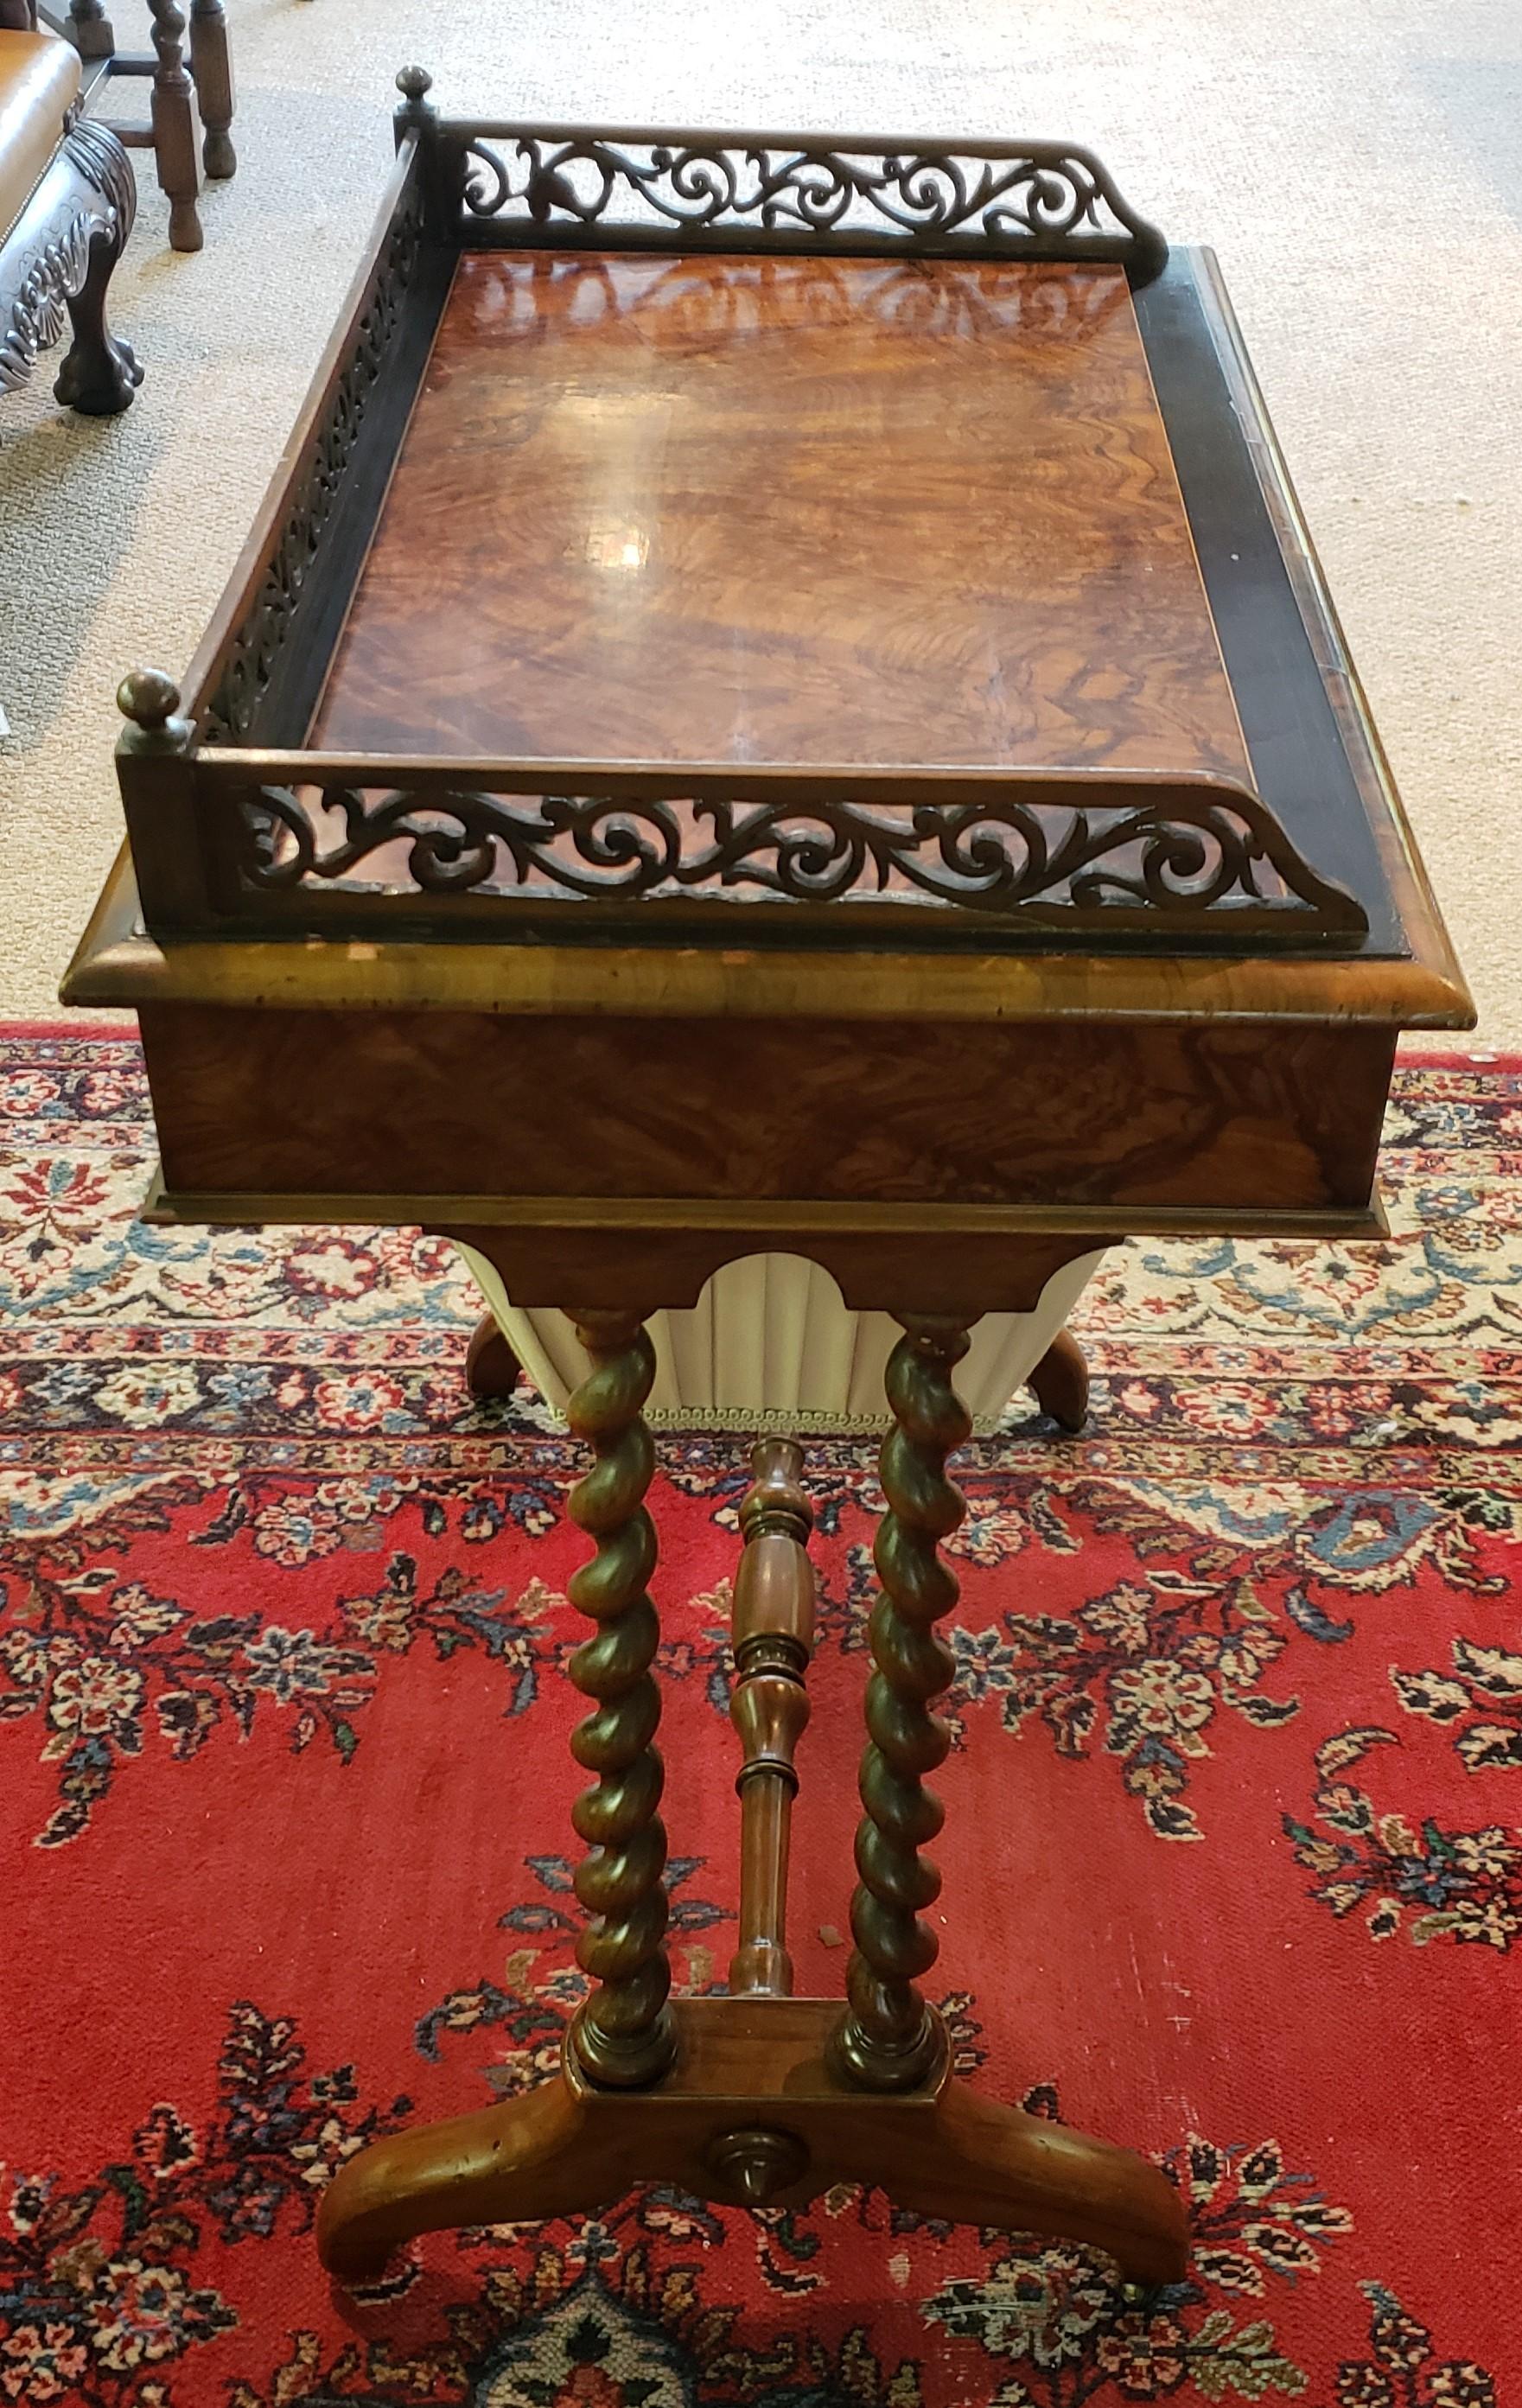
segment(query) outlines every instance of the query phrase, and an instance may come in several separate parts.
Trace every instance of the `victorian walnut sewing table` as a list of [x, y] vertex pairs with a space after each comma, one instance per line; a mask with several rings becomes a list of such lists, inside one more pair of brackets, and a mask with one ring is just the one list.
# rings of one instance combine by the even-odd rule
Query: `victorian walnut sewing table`
[[[1209, 254], [1170, 253], [1087, 153], [1062, 146], [614, 131], [444, 121], [406, 70], [395, 176], [367, 256], [234, 580], [185, 682], [129, 675], [118, 763], [130, 839], [65, 982], [67, 1002], [138, 1010], [162, 1149], [154, 1212], [185, 1221], [418, 1223], [478, 1249], [517, 1304], [572, 1309], [592, 1365], [568, 1411], [594, 1458], [568, 1508], [596, 1546], [571, 1594], [597, 1627], [570, 1667], [591, 1707], [575, 1738], [586, 1995], [555, 2079], [524, 2098], [374, 2144], [337, 2176], [319, 2217], [324, 2262], [358, 2281], [413, 2232], [589, 2210], [646, 2178], [732, 2201], [802, 2203], [837, 2180], [878, 2181], [916, 2210], [1094, 2243], [1142, 2282], [1180, 2273], [1186, 2235], [1174, 2190], [1137, 2156], [988, 2102], [950, 2079], [944, 2026], [917, 1986], [933, 1961], [935, 1770], [955, 1579], [940, 1551], [962, 1512], [944, 1465], [969, 1428], [952, 1377], [980, 1313], [1027, 1309], [1065, 1263], [1135, 1232], [1377, 1238], [1376, 1145], [1399, 1029], [1470, 1025], [1470, 1003], [1415, 859]], [[692, 1304], [717, 1266], [770, 1249], [823, 1265], [851, 1305], [896, 1314], [855, 1890], [846, 2000], [795, 2000], [783, 1930], [788, 1818], [811, 1637], [808, 1500], [791, 1443], [758, 1445], [736, 1588], [734, 1713], [743, 1747], [740, 1940], [726, 1998], [668, 1998], [647, 1425], [652, 1311]]]

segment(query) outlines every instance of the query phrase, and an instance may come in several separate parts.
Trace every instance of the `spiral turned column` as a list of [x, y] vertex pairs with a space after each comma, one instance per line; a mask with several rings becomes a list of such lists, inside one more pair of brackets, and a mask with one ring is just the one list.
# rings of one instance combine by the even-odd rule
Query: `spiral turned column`
[[592, 1369], [567, 1402], [569, 1426], [594, 1448], [595, 1465], [570, 1494], [569, 1514], [596, 1542], [596, 1555], [569, 1581], [570, 1600], [599, 1626], [570, 1660], [570, 1678], [595, 1708], [572, 1734], [572, 1754], [597, 1780], [574, 1804], [573, 1827], [590, 1850], [575, 1875], [576, 1895], [591, 1917], [578, 1945], [578, 1961], [597, 1985], [576, 2017], [570, 2043], [589, 2078], [615, 2087], [639, 2087], [656, 2082], [673, 2060], [675, 2038], [667, 2003], [671, 1976], [665, 1943], [668, 1904], [663, 1880], [668, 1841], [658, 1811], [664, 1770], [653, 1743], [661, 1700], [651, 1669], [658, 1640], [657, 1615], [647, 1588], [657, 1557], [654, 1529], [643, 1501], [653, 1469], [653, 1447], [641, 1413], [655, 1370], [653, 1346], [637, 1312], [587, 1312], [575, 1318]]
[[949, 1752], [949, 1733], [928, 1706], [950, 1684], [954, 1661], [933, 1628], [956, 1602], [958, 1584], [938, 1549], [963, 1518], [965, 1500], [944, 1472], [947, 1456], [969, 1436], [970, 1419], [952, 1383], [952, 1369], [969, 1345], [968, 1328], [951, 1317], [896, 1315], [905, 1332], [889, 1357], [885, 1383], [895, 1423], [881, 1451], [880, 1472], [888, 1505], [873, 1551], [882, 1591], [869, 1625], [874, 1666], [865, 1698], [869, 1741], [860, 1767], [860, 1795], [865, 1811], [854, 1846], [859, 1883], [851, 1907], [854, 1948], [847, 1976], [848, 2009], [833, 2036], [830, 2057], [838, 2073], [874, 2090], [912, 2088], [934, 2072], [945, 2045], [940, 2022], [915, 1985], [939, 1954], [937, 1937], [920, 1916], [940, 1892], [940, 1870], [919, 1853], [942, 1827], [943, 1808], [923, 1782]]

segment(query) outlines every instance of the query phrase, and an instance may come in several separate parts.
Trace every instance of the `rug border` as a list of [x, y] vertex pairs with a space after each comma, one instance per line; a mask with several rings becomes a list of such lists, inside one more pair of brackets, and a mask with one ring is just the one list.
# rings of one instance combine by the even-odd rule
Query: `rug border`
[[0, 1020], [0, 1041], [29, 1038], [45, 1039], [74, 1038], [90, 1036], [116, 1041], [125, 1040], [139, 1041], [139, 1030], [136, 1019], [129, 1021], [104, 1020], [97, 1025], [83, 1013], [76, 1018], [52, 1020]]

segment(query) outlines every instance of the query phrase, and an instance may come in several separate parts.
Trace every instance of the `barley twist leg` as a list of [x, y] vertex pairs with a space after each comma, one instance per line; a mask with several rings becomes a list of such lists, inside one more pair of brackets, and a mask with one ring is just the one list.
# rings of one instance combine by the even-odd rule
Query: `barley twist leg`
[[571, 1518], [596, 1541], [596, 1555], [568, 1584], [571, 1601], [599, 1627], [570, 1659], [570, 1677], [595, 1709], [578, 1727], [570, 1742], [577, 1762], [598, 1777], [573, 1807], [573, 1827], [589, 1850], [576, 1873], [576, 1895], [592, 1918], [578, 1943], [578, 1960], [597, 1985], [576, 2017], [571, 2042], [588, 2078], [616, 2087], [639, 2087], [657, 2081], [670, 2065], [675, 2041], [667, 2002], [671, 1979], [667, 1953], [666, 1835], [658, 1811], [664, 1770], [653, 1743], [661, 1700], [651, 1669], [658, 1640], [657, 1615], [647, 1588], [656, 1559], [655, 1533], [643, 1501], [653, 1469], [653, 1445], [640, 1412], [653, 1381], [653, 1351], [638, 1313], [591, 1311], [577, 1317], [577, 1329], [592, 1367], [567, 1407], [572, 1431], [592, 1445], [596, 1460], [568, 1500]]
[[965, 1500], [945, 1475], [946, 1457], [969, 1435], [970, 1420], [952, 1383], [952, 1369], [969, 1348], [968, 1328], [948, 1316], [897, 1316], [905, 1333], [890, 1355], [885, 1383], [895, 1424], [883, 1444], [879, 1469], [889, 1509], [879, 1529], [873, 1557], [883, 1589], [869, 1623], [874, 1669], [867, 1691], [868, 1744], [859, 1771], [864, 1817], [858, 1828], [855, 1853], [859, 1882], [851, 1909], [854, 1949], [847, 1974], [848, 2011], [835, 2032], [832, 2055], [838, 2071], [874, 2090], [913, 2087], [935, 2070], [944, 2046], [941, 2026], [915, 1984], [936, 1960], [939, 1941], [920, 1916], [940, 1891], [940, 1870], [919, 1853], [940, 1831], [944, 1810], [923, 1781], [946, 1756], [950, 1737], [928, 1705], [950, 1684], [954, 1662], [933, 1627], [955, 1605], [959, 1585], [938, 1548], [962, 1519]]

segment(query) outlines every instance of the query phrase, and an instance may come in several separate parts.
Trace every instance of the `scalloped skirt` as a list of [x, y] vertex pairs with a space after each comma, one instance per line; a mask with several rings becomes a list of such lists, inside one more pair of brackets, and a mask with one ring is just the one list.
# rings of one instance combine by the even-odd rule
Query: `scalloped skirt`
[[[829, 1273], [796, 1254], [768, 1254], [727, 1264], [709, 1280], [696, 1308], [656, 1312], [649, 1323], [658, 1367], [647, 1412], [651, 1420], [726, 1427], [789, 1427], [817, 1431], [876, 1429], [884, 1422], [883, 1375], [889, 1351], [900, 1333], [890, 1314], [848, 1309]], [[1034, 1312], [990, 1313], [978, 1323], [957, 1376], [957, 1389], [980, 1426], [997, 1423], [1051, 1343], [1102, 1258], [1102, 1249], [1070, 1262], [1046, 1283]], [[517, 1310], [489, 1261], [464, 1245], [459, 1249], [527, 1377], [557, 1412], [584, 1371], [585, 1358], [567, 1316], [555, 1310]]]

